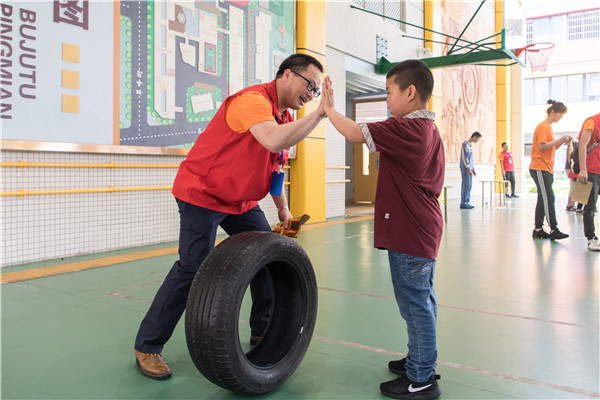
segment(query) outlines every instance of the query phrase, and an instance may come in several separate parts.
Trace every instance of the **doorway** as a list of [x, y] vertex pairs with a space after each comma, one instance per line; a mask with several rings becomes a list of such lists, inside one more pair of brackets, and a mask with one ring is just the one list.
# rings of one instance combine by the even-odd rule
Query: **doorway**
[[[354, 143], [353, 146], [353, 199], [354, 203], [374, 203], [377, 183], [380, 157], [379, 152], [370, 154], [367, 145], [363, 143]], [[354, 102], [354, 118], [357, 123], [363, 123], [383, 121], [388, 118], [388, 112], [387, 105], [385, 100], [377, 99], [379, 100], [372, 100], [358, 101]]]

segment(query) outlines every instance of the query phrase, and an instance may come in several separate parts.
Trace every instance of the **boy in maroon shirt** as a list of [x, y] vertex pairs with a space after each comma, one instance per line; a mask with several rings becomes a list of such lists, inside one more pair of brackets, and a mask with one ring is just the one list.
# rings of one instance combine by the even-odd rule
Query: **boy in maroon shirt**
[[437, 399], [441, 394], [434, 371], [437, 358], [436, 338], [437, 304], [433, 286], [434, 271], [443, 228], [442, 215], [438, 199], [443, 185], [445, 169], [445, 158], [442, 140], [434, 122], [434, 113], [426, 109], [434, 84], [433, 77], [426, 64], [419, 60], [407, 60], [396, 65], [387, 74], [386, 86], [388, 107], [393, 117], [381, 122], [358, 124], [335, 111], [331, 79], [325, 78], [323, 90], [324, 110], [334, 127], [351, 142], [366, 143], [372, 153], [378, 151], [381, 157], [375, 203], [374, 247], [388, 250], [392, 281], [396, 298], [402, 317], [406, 320], [408, 335], [408, 353], [405, 359], [390, 362], [388, 368], [398, 375], [398, 379], [380, 384], [381, 393], [390, 397], [402, 399]]

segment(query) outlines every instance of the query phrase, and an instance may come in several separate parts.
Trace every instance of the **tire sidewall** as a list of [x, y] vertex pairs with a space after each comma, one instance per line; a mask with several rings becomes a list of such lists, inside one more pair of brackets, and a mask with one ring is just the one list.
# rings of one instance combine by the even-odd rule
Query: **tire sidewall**
[[[212, 284], [213, 299], [203, 298], [211, 301], [209, 312], [204, 314], [204, 321], [192, 321], [193, 314], [186, 314], [186, 335], [190, 324], [200, 325], [196, 332], [212, 333], [203, 344], [209, 348], [201, 350], [202, 358], [216, 357], [222, 365], [225, 359], [228, 365], [219, 372], [207, 375], [207, 369], [216, 367], [210, 360], [197, 360], [194, 349], [190, 348], [190, 353], [198, 369], [213, 382], [228, 389], [245, 394], [261, 394], [269, 392], [278, 387], [289, 378], [299, 365], [307, 350], [315, 327], [317, 304], [317, 294], [316, 279], [309, 258], [301, 247], [290, 238], [269, 232], [247, 232], [227, 238], [209, 254], [194, 281], [187, 304], [198, 303], [196, 291], [202, 291]], [[255, 365], [246, 357], [240, 344], [239, 331], [240, 309], [246, 290], [255, 274], [266, 266], [275, 264], [293, 275], [295, 290], [299, 289], [300, 303], [294, 307], [302, 307], [299, 318], [296, 322], [301, 325], [297, 332], [290, 333], [297, 335], [293, 343], [285, 355], [272, 365], [266, 366]], [[252, 351], [260, 351], [260, 342]], [[273, 286], [278, 285], [277, 279], [273, 279]], [[188, 334], [188, 347], [191, 339]], [[199, 278], [204, 282], [196, 282]], [[212, 364], [208, 368], [205, 363]]]

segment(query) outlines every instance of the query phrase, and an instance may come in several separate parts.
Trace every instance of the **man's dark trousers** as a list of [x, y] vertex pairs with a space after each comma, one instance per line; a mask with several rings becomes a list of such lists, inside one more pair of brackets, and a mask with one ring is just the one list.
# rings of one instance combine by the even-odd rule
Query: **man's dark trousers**
[[[511, 195], [515, 195], [515, 187], [516, 183], [515, 176], [515, 172], [513, 171], [505, 171], [505, 174], [504, 179], [508, 181], [510, 182], [511, 188]], [[508, 182], [506, 184], [505, 193], [508, 194]]]
[[596, 237], [595, 230], [594, 218], [594, 214], [596, 210], [596, 206], [600, 189], [600, 174], [588, 173], [588, 181], [593, 183], [588, 202], [583, 209], [583, 217], [584, 233], [587, 239], [590, 240]]
[[[190, 287], [198, 269], [207, 255], [214, 247], [217, 229], [219, 225], [230, 235], [248, 231], [272, 231], [259, 205], [240, 215], [228, 214], [196, 206], [178, 199], [180, 218], [179, 259], [173, 266], [160, 287], [139, 329], [134, 348], [143, 353], [161, 353], [164, 345], [170, 338], [185, 308]], [[251, 336], [261, 336], [268, 322], [272, 297], [272, 283], [267, 271], [263, 269], [255, 276], [250, 285], [253, 302], [250, 319]]]

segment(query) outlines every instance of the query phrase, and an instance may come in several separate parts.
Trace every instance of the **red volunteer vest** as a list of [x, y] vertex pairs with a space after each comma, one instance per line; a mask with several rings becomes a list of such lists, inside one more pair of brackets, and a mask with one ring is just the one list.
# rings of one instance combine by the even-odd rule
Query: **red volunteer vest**
[[278, 153], [272, 153], [263, 147], [249, 131], [239, 133], [231, 130], [225, 121], [226, 110], [231, 99], [243, 93], [250, 91], [260, 92], [272, 105], [273, 115], [278, 124], [292, 122], [293, 118], [287, 109], [284, 113], [282, 121], [278, 111], [278, 101], [275, 81], [249, 87], [227, 97], [203, 133], [201, 133], [186, 158], [181, 164], [174, 182], [172, 192], [176, 198], [201, 207], [230, 214], [241, 214], [256, 206], [258, 201], [264, 198], [269, 192], [272, 176], [277, 167]]
[[[600, 174], [600, 143], [586, 155], [586, 168], [588, 173]], [[600, 113], [586, 119], [592, 119], [594, 122], [594, 129], [591, 136], [590, 140], [587, 145], [588, 149], [596, 141], [600, 138]], [[581, 136], [583, 129], [579, 132], [578, 140], [581, 141]]]

